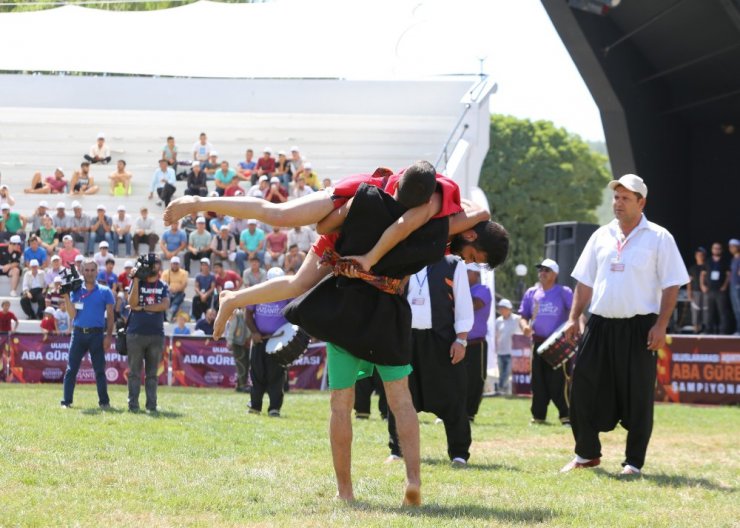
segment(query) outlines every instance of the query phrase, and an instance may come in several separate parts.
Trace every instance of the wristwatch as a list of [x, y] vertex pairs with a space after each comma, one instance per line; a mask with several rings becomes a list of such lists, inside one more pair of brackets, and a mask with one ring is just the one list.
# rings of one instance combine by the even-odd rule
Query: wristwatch
[[466, 339], [458, 338], [455, 341], [455, 342], [460, 344], [464, 347], [467, 347], [467, 341]]

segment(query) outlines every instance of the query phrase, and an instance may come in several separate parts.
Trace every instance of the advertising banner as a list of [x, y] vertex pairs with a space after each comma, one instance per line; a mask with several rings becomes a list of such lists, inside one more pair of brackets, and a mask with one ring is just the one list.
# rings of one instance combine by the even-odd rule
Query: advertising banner
[[514, 334], [512, 338], [512, 394], [519, 395], [526, 395], [531, 394], [531, 365], [532, 343], [531, 338], [520, 334]]
[[292, 364], [288, 371], [289, 384], [291, 388], [298, 389], [322, 390], [326, 388], [326, 347], [325, 342], [310, 344], [306, 352]]
[[207, 338], [176, 336], [172, 338], [172, 352], [173, 386], [215, 387], [235, 388], [236, 384], [236, 365], [234, 357], [228, 349], [225, 339], [217, 341]]

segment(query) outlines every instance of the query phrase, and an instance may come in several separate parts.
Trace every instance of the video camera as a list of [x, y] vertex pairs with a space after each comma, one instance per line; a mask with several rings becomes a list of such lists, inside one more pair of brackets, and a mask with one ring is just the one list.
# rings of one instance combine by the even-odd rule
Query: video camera
[[159, 258], [153, 253], [149, 253], [145, 255], [142, 255], [138, 258], [134, 267], [131, 273], [131, 278], [135, 277], [141, 280], [146, 280], [152, 273], [153, 268], [158, 261], [159, 263]]
[[70, 264], [70, 268], [63, 268], [60, 273], [62, 281], [60, 288], [60, 294], [67, 294], [79, 290], [82, 286], [84, 281], [80, 276], [74, 264]]

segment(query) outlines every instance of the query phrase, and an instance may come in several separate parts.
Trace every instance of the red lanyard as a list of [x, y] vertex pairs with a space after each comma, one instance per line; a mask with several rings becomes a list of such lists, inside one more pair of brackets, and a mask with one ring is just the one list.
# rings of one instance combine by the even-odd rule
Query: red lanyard
[[82, 294], [79, 300], [81, 301], [85, 299], [91, 295], [98, 289], [96, 284], [96, 286], [93, 289], [84, 294]]

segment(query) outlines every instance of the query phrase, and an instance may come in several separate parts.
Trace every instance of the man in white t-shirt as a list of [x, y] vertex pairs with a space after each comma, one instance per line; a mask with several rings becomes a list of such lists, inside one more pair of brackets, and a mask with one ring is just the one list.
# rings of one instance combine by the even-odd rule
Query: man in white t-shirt
[[132, 250], [132, 233], [131, 235], [132, 221], [130, 215], [126, 213], [126, 207], [120, 204], [117, 208], [117, 215], [113, 218], [112, 235], [112, 245], [111, 249], [114, 256], [118, 256], [118, 243], [125, 243], [125, 256], [131, 256]]
[[689, 282], [688, 273], [672, 236], [665, 228], [648, 221], [643, 213], [648, 190], [643, 180], [635, 175], [629, 174], [609, 183], [613, 196], [614, 220], [598, 229], [589, 239], [572, 273], [577, 282], [569, 319], [564, 329], [566, 338], [575, 339], [579, 332], [578, 320], [589, 303], [591, 315], [579, 345], [573, 375], [570, 403], [571, 424], [575, 442], [575, 458], [560, 470], [566, 472], [580, 468], [594, 467], [600, 465], [601, 449], [599, 433], [613, 430], [619, 422], [628, 431], [622, 475], [640, 475], [653, 427], [653, 413], [658, 351], [665, 345], [667, 327], [675, 306], [680, 286]]
[[205, 132], [202, 132], [199, 137], [199, 140], [194, 143], [193, 148], [193, 160], [201, 162], [201, 168], [209, 159], [210, 154], [213, 149], [212, 145], [207, 141], [207, 136]]
[[108, 164], [111, 160], [110, 149], [105, 142], [105, 136], [102, 132], [98, 134], [96, 142], [90, 149], [89, 154], [84, 155], [84, 159], [93, 164]]

